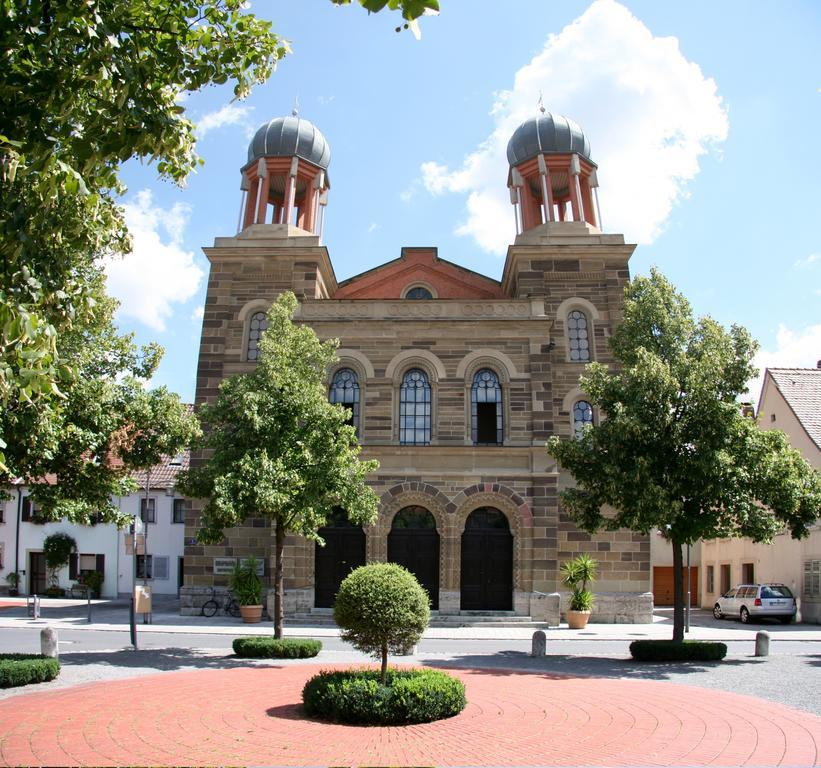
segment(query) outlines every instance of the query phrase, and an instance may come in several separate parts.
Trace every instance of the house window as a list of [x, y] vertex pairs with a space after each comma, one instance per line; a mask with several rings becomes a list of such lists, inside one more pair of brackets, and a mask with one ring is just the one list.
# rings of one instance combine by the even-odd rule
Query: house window
[[172, 519], [172, 523], [177, 524], [185, 524], [185, 499], [179, 498], [175, 498], [173, 502]]
[[407, 445], [426, 445], [430, 443], [431, 435], [431, 389], [427, 374], [418, 369], [411, 369], [404, 376], [400, 390], [400, 422], [399, 426], [400, 444]]
[[709, 595], [714, 593], [714, 565], [710, 565], [706, 567], [706, 591]]
[[473, 443], [479, 445], [501, 445], [503, 441], [503, 413], [502, 392], [498, 377], [494, 372], [488, 369], [482, 369], [475, 374], [473, 381], [471, 393], [471, 426]]
[[581, 437], [585, 427], [593, 424], [593, 409], [589, 402], [582, 400], [578, 400], [573, 407], [573, 433], [576, 438]]
[[821, 560], [806, 560], [804, 563], [804, 584], [803, 595], [805, 598], [812, 597], [821, 597]]
[[721, 595], [726, 594], [730, 590], [731, 584], [731, 566], [728, 564], [724, 564], [720, 566], [721, 590]]
[[411, 288], [405, 293], [404, 298], [411, 300], [428, 300], [434, 298], [430, 290], [422, 286], [416, 286]]
[[360, 390], [357, 376], [355, 372], [347, 367], [336, 371], [329, 390], [329, 399], [331, 403], [344, 405], [348, 409], [349, 415], [347, 423], [354, 427], [359, 435]]
[[574, 362], [586, 362], [591, 359], [590, 350], [589, 325], [586, 314], [579, 310], [572, 310], [567, 317], [567, 327], [569, 350], [569, 359]]
[[755, 571], [753, 563], [742, 563], [742, 582], [749, 584], [755, 583]]
[[260, 311], [251, 315], [249, 325], [247, 349], [247, 360], [254, 361], [258, 360], [259, 346], [259, 342], [262, 335], [268, 326], [267, 313]]
[[105, 554], [80, 554], [75, 552], [70, 555], [69, 564], [69, 578], [72, 580], [77, 580], [88, 574], [98, 572], [96, 573], [105, 574]]
[[144, 497], [140, 499], [140, 516], [143, 523], [156, 523], [156, 498], [145, 499]]
[[137, 555], [137, 579], [166, 580], [169, 578], [169, 556]]

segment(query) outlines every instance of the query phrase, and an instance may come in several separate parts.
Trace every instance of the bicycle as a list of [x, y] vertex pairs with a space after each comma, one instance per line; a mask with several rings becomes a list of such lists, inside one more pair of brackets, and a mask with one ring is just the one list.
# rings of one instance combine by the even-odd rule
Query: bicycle
[[215, 588], [211, 586], [211, 598], [204, 602], [201, 609], [201, 615], [205, 617], [210, 618], [217, 614], [220, 608], [223, 608], [225, 614], [237, 618], [241, 615], [239, 605], [235, 597], [228, 591], [225, 596], [224, 605], [220, 605], [219, 601], [215, 595]]

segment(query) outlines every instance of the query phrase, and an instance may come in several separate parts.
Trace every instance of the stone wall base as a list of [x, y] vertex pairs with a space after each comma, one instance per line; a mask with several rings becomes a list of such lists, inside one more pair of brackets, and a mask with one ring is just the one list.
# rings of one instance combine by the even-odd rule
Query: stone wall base
[[[653, 619], [653, 596], [651, 592], [641, 593], [601, 593], [595, 592], [595, 599], [589, 623], [639, 624], [652, 623]], [[562, 595], [561, 611], [564, 618], [569, 598], [569, 593]]]

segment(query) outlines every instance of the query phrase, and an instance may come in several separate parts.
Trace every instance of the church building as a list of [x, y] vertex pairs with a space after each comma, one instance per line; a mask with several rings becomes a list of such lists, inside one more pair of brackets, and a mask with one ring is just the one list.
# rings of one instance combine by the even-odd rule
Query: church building
[[[253, 368], [269, 305], [281, 291], [292, 290], [301, 302], [295, 320], [309, 324], [321, 338], [339, 338], [339, 361], [327, 374], [328, 398], [349, 406], [365, 458], [378, 458], [381, 468], [369, 479], [380, 500], [379, 521], [363, 530], [340, 515], [321, 530], [326, 547], [289, 535], [285, 550], [285, 615], [317, 615], [330, 608], [341, 580], [354, 566], [375, 561], [396, 561], [416, 574], [440, 615], [474, 614], [536, 616], [535, 601], [561, 589], [560, 563], [584, 552], [600, 562], [596, 592], [634, 595], [650, 589], [650, 545], [647, 537], [625, 530], [591, 535], [579, 530], [562, 510], [558, 492], [570, 482], [544, 450], [548, 436], [570, 438], [599, 417], [579, 388], [579, 377], [588, 361], [612, 362], [607, 340], [619, 319], [633, 245], [600, 229], [597, 171], [586, 135], [572, 120], [542, 111], [515, 130], [508, 146], [508, 187], [518, 230], [499, 281], [442, 259], [435, 248], [406, 246], [396, 259], [340, 282], [322, 238], [325, 205], [329, 204], [329, 144], [318, 128], [296, 114], [265, 123], [252, 139], [242, 173], [239, 231], [204, 249], [211, 264], [198, 364], [196, 404], [214, 401], [222, 379]], [[229, 531], [222, 546], [199, 546], [194, 538], [201, 503], [194, 502], [186, 521], [184, 613], [197, 613], [208, 587], [225, 585], [226, 562], [252, 554], [266, 560], [265, 584], [272, 583], [274, 531], [261, 519]]]

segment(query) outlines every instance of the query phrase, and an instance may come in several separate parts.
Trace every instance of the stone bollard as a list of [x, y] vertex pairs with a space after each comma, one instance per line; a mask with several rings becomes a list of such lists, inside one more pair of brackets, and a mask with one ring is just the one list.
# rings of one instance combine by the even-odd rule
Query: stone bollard
[[769, 655], [770, 647], [770, 633], [766, 631], [760, 631], [756, 633], [755, 648], [755, 657], [765, 657]]
[[50, 627], [46, 627], [41, 630], [40, 636], [41, 642], [41, 654], [48, 657], [57, 658], [59, 655], [58, 640], [58, 634], [55, 628]]
[[541, 630], [538, 630], [533, 633], [532, 640], [532, 644], [531, 657], [544, 657], [546, 654], [546, 636], [545, 632]]

